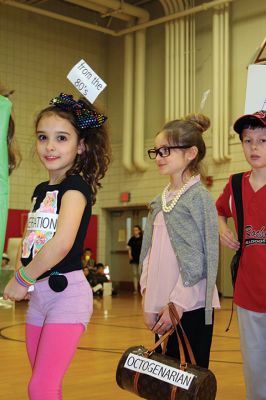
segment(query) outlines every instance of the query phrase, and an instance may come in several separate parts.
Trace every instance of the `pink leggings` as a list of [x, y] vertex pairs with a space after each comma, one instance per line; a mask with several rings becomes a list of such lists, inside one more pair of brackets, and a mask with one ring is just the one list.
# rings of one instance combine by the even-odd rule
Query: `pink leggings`
[[32, 376], [29, 384], [28, 391], [30, 400], [62, 400], [62, 381], [65, 373], [74, 355], [80, 338], [84, 330], [84, 324], [47, 324], [43, 326], [37, 326], [26, 323], [26, 342], [28, 355], [32, 369]]

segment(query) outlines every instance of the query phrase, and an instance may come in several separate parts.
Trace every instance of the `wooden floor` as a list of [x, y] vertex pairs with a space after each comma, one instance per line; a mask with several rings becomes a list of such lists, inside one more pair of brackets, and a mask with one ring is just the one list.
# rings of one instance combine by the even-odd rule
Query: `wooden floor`
[[[144, 326], [142, 320], [140, 296], [125, 294], [112, 297], [106, 297], [102, 299], [94, 299], [94, 314], [88, 329], [82, 338], [74, 359], [68, 371], [64, 381], [64, 400], [84, 400], [88, 399], [99, 400], [113, 399], [118, 400], [133, 400], [136, 396], [122, 390], [116, 385], [115, 374], [117, 364], [123, 350], [130, 346], [139, 344], [150, 345], [153, 341], [153, 336]], [[0, 300], [0, 400], [27, 400], [27, 382], [30, 376], [30, 370], [25, 349], [24, 337], [26, 302], [18, 303], [14, 306]], [[215, 313], [215, 325], [210, 367], [217, 377], [218, 387], [217, 400], [245, 400], [245, 393], [242, 370], [242, 364], [236, 318], [235, 312], [230, 331], [226, 333], [225, 329], [230, 315], [231, 299], [223, 299], [222, 304], [222, 309]]]

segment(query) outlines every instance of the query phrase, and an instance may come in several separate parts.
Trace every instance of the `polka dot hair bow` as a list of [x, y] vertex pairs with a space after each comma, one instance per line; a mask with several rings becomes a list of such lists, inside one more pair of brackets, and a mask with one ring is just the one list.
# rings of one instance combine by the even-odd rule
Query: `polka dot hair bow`
[[102, 126], [105, 121], [106, 121], [107, 117], [102, 114], [97, 113], [96, 111], [88, 110], [82, 101], [75, 101], [72, 95], [61, 93], [60, 95], [54, 98], [50, 102], [50, 104], [57, 107], [63, 111], [71, 112], [75, 115], [76, 124], [80, 129], [93, 128], [98, 128]]

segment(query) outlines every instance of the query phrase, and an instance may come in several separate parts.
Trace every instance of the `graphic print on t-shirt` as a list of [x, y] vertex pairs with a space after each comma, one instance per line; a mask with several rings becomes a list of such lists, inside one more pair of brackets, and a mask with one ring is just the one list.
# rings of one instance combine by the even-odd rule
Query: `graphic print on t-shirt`
[[23, 241], [22, 250], [22, 258], [28, 258], [32, 254], [33, 258], [40, 250], [53, 236], [56, 230], [58, 216], [57, 211], [57, 202], [58, 190], [56, 190], [51, 192], [47, 192], [45, 197], [41, 203], [39, 208], [34, 211], [32, 211], [36, 202], [36, 198], [33, 198], [33, 204], [30, 212], [28, 216], [27, 227], [27, 232], [25, 237]]
[[257, 245], [257, 244], [261, 245], [265, 245], [266, 243], [266, 230], [265, 226], [262, 226], [257, 229], [255, 228], [251, 225], [247, 225], [245, 228], [246, 235], [245, 242], [245, 246]]

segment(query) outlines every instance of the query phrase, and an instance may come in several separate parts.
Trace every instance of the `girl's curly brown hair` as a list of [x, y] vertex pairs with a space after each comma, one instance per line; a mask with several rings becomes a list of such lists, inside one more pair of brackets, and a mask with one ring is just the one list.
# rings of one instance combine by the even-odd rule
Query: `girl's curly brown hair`
[[[78, 154], [72, 167], [67, 171], [66, 176], [70, 175], [81, 174], [86, 182], [89, 184], [92, 190], [92, 202], [95, 204], [98, 189], [102, 187], [100, 180], [104, 177], [110, 162], [111, 154], [109, 136], [105, 124], [98, 128], [90, 128], [80, 129], [76, 123], [75, 114], [70, 111], [64, 111], [53, 105], [46, 108], [39, 113], [36, 119], [35, 124], [36, 129], [39, 122], [43, 116], [54, 114], [69, 121], [75, 129], [79, 141], [83, 140], [84, 148], [83, 154]], [[84, 105], [85, 108], [89, 110], [98, 112], [94, 105], [90, 104], [86, 99], [82, 98], [80, 100]]]

